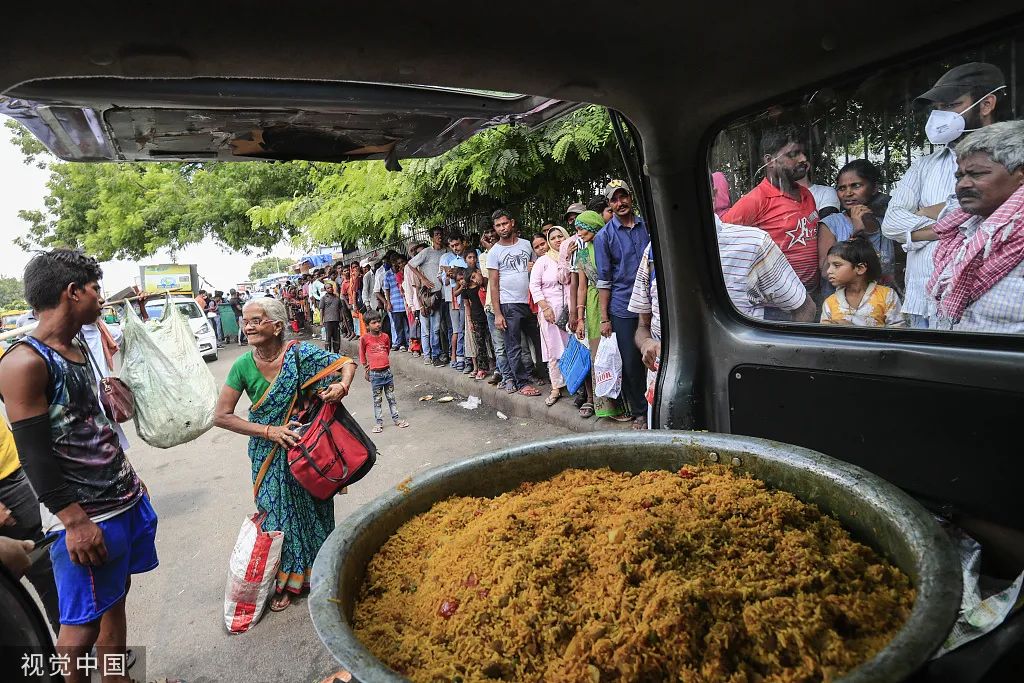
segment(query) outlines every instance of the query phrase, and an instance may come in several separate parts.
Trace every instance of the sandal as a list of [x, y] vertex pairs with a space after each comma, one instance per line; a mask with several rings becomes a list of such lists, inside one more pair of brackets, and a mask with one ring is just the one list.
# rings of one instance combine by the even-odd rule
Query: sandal
[[478, 381], [482, 380], [487, 379], [490, 374], [487, 371], [481, 370], [475, 374], [474, 379]]
[[406, 428], [410, 426], [409, 422], [405, 420], [397, 420], [393, 422], [395, 426], [401, 428]]
[[560, 390], [553, 390], [551, 394], [545, 399], [545, 404], [549, 407], [553, 406], [560, 398], [561, 396]]
[[291, 596], [285, 592], [275, 597], [271, 602], [270, 609], [273, 612], [281, 612], [288, 608], [292, 604]]
[[372, 429], [372, 433], [382, 433], [384, 427], [380, 424], [376, 424]]
[[528, 396], [532, 397], [539, 396], [541, 392], [531, 385], [527, 384], [518, 391], [521, 395]]
[[508, 394], [514, 394], [518, 391], [513, 384], [510, 383], [506, 384], [505, 389]]
[[646, 416], [639, 416], [634, 418], [632, 422], [632, 428], [639, 431], [648, 429], [647, 420]]
[[350, 683], [353, 679], [352, 675], [347, 669], [339, 669], [339, 670], [329, 675], [319, 683]]
[[593, 404], [589, 402], [584, 402], [579, 409], [579, 413], [581, 418], [586, 419], [593, 417], [595, 410]]

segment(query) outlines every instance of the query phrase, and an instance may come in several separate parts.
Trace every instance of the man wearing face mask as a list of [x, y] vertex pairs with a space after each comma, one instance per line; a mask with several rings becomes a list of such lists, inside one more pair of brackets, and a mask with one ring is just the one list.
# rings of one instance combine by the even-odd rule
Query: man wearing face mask
[[925, 131], [931, 144], [946, 146], [914, 161], [902, 179], [897, 183], [881, 227], [883, 235], [901, 244], [907, 253], [903, 310], [911, 326], [920, 329], [928, 328], [928, 303], [925, 287], [933, 272], [933, 260], [938, 238], [933, 228], [940, 215], [957, 208], [954, 192], [957, 163], [953, 147], [965, 133], [985, 127], [1002, 119], [1003, 102], [1006, 98], [1006, 81], [1000, 69], [992, 64], [973, 62], [955, 67], [942, 76], [931, 89], [915, 99], [915, 106], [931, 106], [931, 111]]
[[[737, 201], [735, 205], [723, 214], [722, 222], [734, 225], [757, 227], [768, 233], [779, 247], [811, 297], [818, 301], [819, 271], [817, 237], [819, 217], [814, 197], [810, 190], [800, 184], [810, 169], [800, 129], [789, 125], [765, 130], [761, 142], [761, 152], [766, 174], [765, 179]], [[765, 320], [793, 320], [792, 313], [771, 306], [765, 310]]]

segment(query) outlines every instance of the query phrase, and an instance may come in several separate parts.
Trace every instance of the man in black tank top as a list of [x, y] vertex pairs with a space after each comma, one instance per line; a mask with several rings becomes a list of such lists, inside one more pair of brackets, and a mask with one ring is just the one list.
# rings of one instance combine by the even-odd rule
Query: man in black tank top
[[50, 551], [57, 587], [61, 626], [57, 641], [58, 654], [69, 656], [73, 671], [64, 679], [72, 683], [88, 680], [88, 672], [75, 670], [75, 665], [95, 644], [99, 666], [125, 657], [127, 626], [124, 606], [132, 574], [150, 571], [158, 565], [155, 547], [157, 518], [139, 478], [125, 456], [109, 418], [104, 413], [84, 350], [76, 340], [82, 326], [98, 319], [102, 303], [99, 284], [102, 273], [97, 261], [77, 251], [57, 249], [34, 256], [24, 271], [25, 296], [36, 311], [40, 322], [30, 337], [12, 347], [0, 360], [0, 397], [4, 401], [23, 468], [41, 502], [59, 519], [58, 536]]

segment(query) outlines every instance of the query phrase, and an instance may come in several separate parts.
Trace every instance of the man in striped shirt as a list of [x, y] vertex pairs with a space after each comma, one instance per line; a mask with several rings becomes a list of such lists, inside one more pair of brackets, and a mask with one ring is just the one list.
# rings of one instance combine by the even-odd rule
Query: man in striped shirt
[[[757, 228], [725, 224], [715, 215], [720, 257], [727, 292], [731, 300], [740, 312], [750, 317], [763, 319], [766, 305], [789, 313], [794, 322], [813, 322], [816, 317], [816, 305], [779, 248], [766, 232]], [[642, 254], [627, 310], [639, 315], [638, 328], [634, 340], [648, 373], [646, 397], [649, 403], [653, 402], [654, 385], [661, 358], [661, 325], [655, 265], [650, 244]], [[650, 412], [647, 421], [650, 427]]]
[[[954, 194], [956, 163], [954, 140], [932, 153], [916, 159], [895, 187], [881, 226], [882, 234], [902, 245], [907, 254], [904, 297], [902, 311], [909, 319], [910, 327], [928, 329], [928, 301], [925, 286], [933, 271], [933, 261], [938, 239], [933, 229], [937, 219], [958, 207]], [[978, 129], [1001, 120], [1005, 97], [1005, 80], [1001, 71], [993, 65], [984, 63], [969, 63], [955, 67], [942, 76], [931, 89], [915, 99], [915, 106], [930, 105], [934, 112], [954, 112], [962, 115], [965, 130]]]
[[[766, 130], [760, 143], [767, 177], [740, 200], [721, 217], [726, 223], [745, 226], [754, 226], [766, 232], [778, 246], [808, 292], [812, 295], [818, 292], [820, 284], [817, 239], [819, 217], [812, 192], [798, 183], [808, 174], [809, 164], [800, 130], [794, 126], [788, 125]], [[766, 316], [768, 319], [789, 320], [791, 316], [778, 307], [772, 305]]]

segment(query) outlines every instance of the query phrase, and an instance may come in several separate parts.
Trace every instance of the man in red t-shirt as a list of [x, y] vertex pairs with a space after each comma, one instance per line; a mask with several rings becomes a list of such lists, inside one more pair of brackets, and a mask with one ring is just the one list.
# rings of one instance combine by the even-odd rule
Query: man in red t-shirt
[[[818, 293], [820, 279], [817, 243], [818, 215], [813, 194], [797, 182], [808, 174], [809, 163], [800, 131], [794, 125], [766, 129], [761, 141], [761, 150], [766, 176], [764, 180], [736, 202], [722, 217], [723, 222], [736, 225], [757, 227], [768, 233], [777, 244], [812, 297]], [[766, 310], [766, 319], [781, 319], [770, 310]]]

